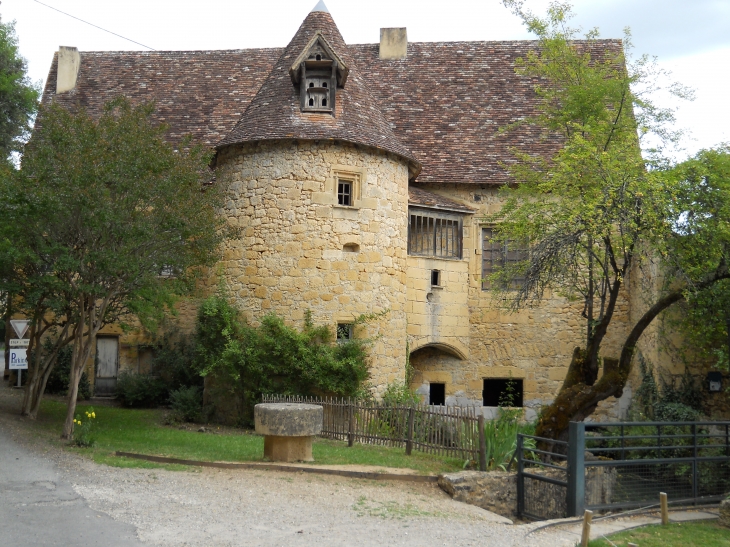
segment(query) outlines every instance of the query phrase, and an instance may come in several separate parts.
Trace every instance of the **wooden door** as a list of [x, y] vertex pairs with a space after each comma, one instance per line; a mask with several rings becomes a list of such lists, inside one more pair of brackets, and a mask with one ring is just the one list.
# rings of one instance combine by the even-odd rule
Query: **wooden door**
[[95, 396], [108, 397], [115, 395], [118, 370], [118, 361], [119, 341], [117, 337], [97, 337], [96, 344], [96, 367], [95, 390]]

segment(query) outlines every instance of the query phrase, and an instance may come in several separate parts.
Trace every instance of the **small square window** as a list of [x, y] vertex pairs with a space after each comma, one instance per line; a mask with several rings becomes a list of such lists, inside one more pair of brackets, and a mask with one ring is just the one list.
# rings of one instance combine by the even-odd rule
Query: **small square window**
[[445, 383], [430, 383], [429, 388], [429, 405], [445, 405]]
[[352, 181], [338, 180], [338, 191], [337, 195], [338, 199], [338, 204], [344, 206], [353, 206], [353, 185]]
[[441, 286], [441, 271], [439, 270], [433, 269], [435, 270], [431, 270], [431, 285], [437, 287]]
[[343, 342], [351, 340], [355, 337], [353, 335], [354, 325], [351, 323], [338, 323], [336, 331], [337, 342]]
[[483, 384], [483, 406], [495, 407], [500, 406], [523, 407], [523, 380], [519, 378], [508, 378], [506, 379], [484, 379]]

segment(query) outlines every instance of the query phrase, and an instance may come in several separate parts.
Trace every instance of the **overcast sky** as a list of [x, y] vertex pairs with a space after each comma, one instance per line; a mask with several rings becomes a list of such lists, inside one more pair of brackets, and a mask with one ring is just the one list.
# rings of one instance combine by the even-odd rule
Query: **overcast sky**
[[[657, 55], [661, 65], [672, 71], [674, 79], [695, 89], [696, 101], [679, 105], [678, 125], [690, 131], [692, 139], [686, 142], [686, 154], [730, 140], [730, 110], [728, 89], [730, 85], [730, 0], [574, 0], [574, 25], [587, 29], [598, 26], [603, 37], [622, 37], [624, 27], [631, 27], [635, 54]], [[233, 49], [255, 47], [282, 47], [286, 45], [317, 0], [126, 0], [114, 3], [101, 0], [40, 0], [41, 2], [157, 50]], [[407, 27], [409, 41], [501, 40], [530, 38], [518, 19], [502, 6], [500, 0], [360, 0], [324, 0], [347, 43], [373, 43], [378, 41], [380, 27]], [[145, 49], [138, 45], [68, 17], [33, 0], [2, 0], [0, 15], [4, 21], [16, 20], [21, 52], [28, 60], [30, 76], [35, 80], [45, 80], [52, 57], [59, 45], [78, 47], [82, 51]], [[548, 0], [527, 0], [527, 5], [537, 13], [543, 13]]]

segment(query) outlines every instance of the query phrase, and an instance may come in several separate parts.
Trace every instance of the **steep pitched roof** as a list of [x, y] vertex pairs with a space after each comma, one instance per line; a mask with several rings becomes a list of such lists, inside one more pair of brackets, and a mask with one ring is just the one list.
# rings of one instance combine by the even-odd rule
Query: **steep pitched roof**
[[57, 95], [55, 89], [58, 58], [54, 56], [45, 87], [42, 102], [47, 104], [53, 101], [70, 108], [80, 106], [99, 116], [105, 103], [123, 93], [134, 102], [154, 101], [156, 105], [155, 120], [169, 126], [168, 137], [174, 142], [189, 134], [198, 142], [213, 147], [231, 130], [254, 96], [281, 53], [281, 48], [218, 51], [136, 52], [83, 52], [75, 90]]
[[[512, 161], [511, 148], [534, 154], [551, 154], [561, 144], [555, 139], [545, 140], [538, 130], [528, 125], [500, 136], [498, 129], [534, 113], [537, 100], [533, 90], [534, 80], [515, 74], [515, 61], [537, 47], [534, 41], [409, 43], [406, 60], [380, 60], [377, 44], [346, 46], [328, 12], [312, 12], [288, 48], [178, 52], [83, 52], [76, 88], [71, 92], [55, 95], [57, 60], [54, 55], [42, 102], [55, 100], [68, 107], [83, 106], [93, 114], [100, 113], [105, 102], [123, 93], [135, 101], [154, 100], [157, 106], [156, 119], [169, 125], [169, 138], [176, 141], [188, 134], [208, 146], [271, 138], [339, 139], [384, 149], [419, 162], [423, 169], [415, 182], [431, 184], [504, 184], [510, 179], [502, 164]], [[328, 41], [352, 69], [344, 89], [338, 89], [336, 118], [326, 114], [301, 113], [288, 69], [299, 54], [293, 42], [297, 41], [303, 49], [315, 30], [322, 29]], [[596, 54], [604, 50], [620, 51], [620, 40], [597, 41]]]
[[[351, 55], [330, 14], [324, 11], [313, 11], [306, 18], [262, 85], [259, 91], [233, 130], [218, 144], [218, 148], [231, 144], [276, 139], [334, 139], [372, 147], [388, 151], [407, 159], [413, 164], [412, 171], [418, 172], [420, 168], [413, 155], [400, 141], [394, 133], [379, 107], [379, 103], [368, 89], [368, 82], [362, 76], [358, 68], [356, 59]], [[350, 68], [345, 87], [336, 89], [337, 97], [334, 115], [304, 112], [300, 108], [299, 89], [293, 85], [289, 71], [294, 60], [298, 58], [317, 32], [321, 33], [336, 52]]]

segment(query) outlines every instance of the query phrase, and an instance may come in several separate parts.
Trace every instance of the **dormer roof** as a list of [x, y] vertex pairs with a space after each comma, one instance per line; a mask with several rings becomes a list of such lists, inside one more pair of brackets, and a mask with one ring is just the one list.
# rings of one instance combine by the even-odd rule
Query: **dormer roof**
[[300, 84], [300, 67], [302, 63], [307, 61], [311, 57], [311, 53], [316, 46], [320, 47], [325, 51], [328, 58], [335, 61], [337, 65], [338, 86], [344, 87], [349, 73], [349, 68], [342, 58], [338, 55], [330, 45], [321, 31], [317, 31], [302, 51], [289, 68], [289, 73], [293, 83]]
[[[232, 131], [217, 144], [216, 148], [242, 143], [277, 140], [327, 140], [345, 142], [369, 147], [392, 153], [408, 161], [411, 178], [415, 178], [421, 168], [419, 163], [409, 149], [397, 137], [379, 107], [380, 103], [369, 90], [366, 80], [358, 69], [331, 15], [325, 11], [312, 11], [306, 18], [291, 41], [282, 54]], [[300, 92], [290, 71], [303, 56], [318, 42], [343, 66], [341, 82], [346, 85], [337, 91], [336, 105], [332, 113], [303, 112], [300, 106]]]

